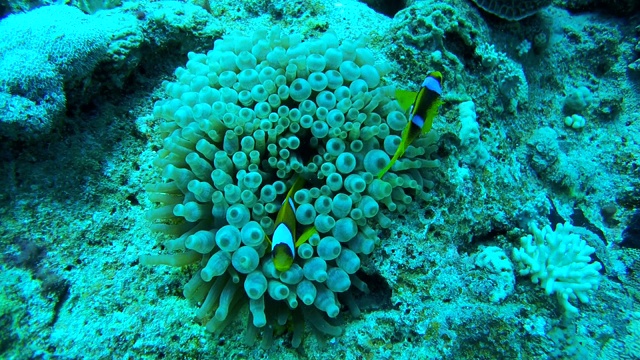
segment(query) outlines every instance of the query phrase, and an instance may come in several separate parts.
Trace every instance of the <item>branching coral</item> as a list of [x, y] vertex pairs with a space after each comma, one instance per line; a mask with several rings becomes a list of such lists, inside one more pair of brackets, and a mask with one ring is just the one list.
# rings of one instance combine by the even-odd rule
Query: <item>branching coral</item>
[[572, 232], [573, 227], [568, 223], [557, 225], [555, 232], [547, 225], [541, 230], [531, 225], [532, 234], [521, 238], [522, 247], [513, 251], [514, 258], [520, 265], [519, 275], [531, 275], [532, 282], [540, 284], [548, 295], [556, 294], [559, 303], [567, 313], [578, 313], [578, 308], [570, 303], [570, 299], [577, 299], [583, 303], [587, 303], [589, 295], [598, 288], [600, 277], [599, 271], [603, 266], [598, 262], [591, 262], [591, 255], [596, 251], [576, 234]]

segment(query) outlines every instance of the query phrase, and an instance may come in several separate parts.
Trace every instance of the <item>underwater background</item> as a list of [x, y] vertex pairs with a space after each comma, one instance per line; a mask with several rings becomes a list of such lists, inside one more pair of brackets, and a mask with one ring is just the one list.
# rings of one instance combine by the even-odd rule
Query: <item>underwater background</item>
[[[0, 343], [1, 359], [640, 359], [640, 6], [636, 0], [355, 0], [31, 1], [0, 0]], [[293, 264], [283, 272], [275, 268], [270, 243], [287, 199], [293, 200], [298, 233], [314, 227], [316, 234], [293, 249]], [[415, 104], [429, 107], [434, 126], [409, 145], [387, 174], [381, 172], [400, 147], [414, 111], [393, 100], [414, 91]], [[426, 78], [435, 71], [442, 74], [441, 95], [425, 98]], [[287, 195], [299, 175], [306, 180], [302, 188]]]

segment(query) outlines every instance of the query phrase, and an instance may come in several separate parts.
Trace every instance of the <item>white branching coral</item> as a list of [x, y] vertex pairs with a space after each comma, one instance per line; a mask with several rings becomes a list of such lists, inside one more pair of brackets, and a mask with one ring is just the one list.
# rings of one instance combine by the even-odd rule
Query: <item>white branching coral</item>
[[574, 227], [568, 223], [557, 225], [554, 232], [548, 224], [542, 230], [530, 224], [530, 231], [534, 234], [521, 237], [521, 247], [513, 251], [514, 260], [520, 264], [519, 275], [530, 275], [533, 283], [540, 283], [548, 295], [555, 293], [560, 304], [567, 313], [578, 313], [578, 308], [570, 303], [570, 299], [577, 299], [583, 303], [588, 303], [588, 295], [599, 287], [600, 275], [599, 271], [603, 266], [598, 262], [591, 262], [591, 255], [596, 251], [576, 234], [572, 232]]

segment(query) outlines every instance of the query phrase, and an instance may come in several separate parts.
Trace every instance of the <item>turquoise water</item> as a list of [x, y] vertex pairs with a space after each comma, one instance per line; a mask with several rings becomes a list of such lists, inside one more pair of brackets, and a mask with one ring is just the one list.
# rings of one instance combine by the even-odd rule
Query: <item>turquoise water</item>
[[640, 40], [638, 5], [632, 1], [554, 1], [493, 2], [458, 0], [371, 1], [225, 1], [75, 2], [64, 4], [0, 1], [0, 162], [3, 185], [0, 212], [0, 359], [158, 359], [450, 359], [636, 359], [640, 351], [639, 266], [640, 262], [639, 123]]

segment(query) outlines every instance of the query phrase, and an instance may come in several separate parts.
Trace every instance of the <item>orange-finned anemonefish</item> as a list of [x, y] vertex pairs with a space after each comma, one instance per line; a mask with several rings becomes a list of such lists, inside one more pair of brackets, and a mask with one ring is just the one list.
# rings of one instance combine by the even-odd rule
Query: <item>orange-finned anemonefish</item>
[[409, 112], [409, 121], [402, 133], [401, 142], [393, 157], [387, 166], [378, 173], [377, 177], [381, 178], [404, 153], [411, 143], [420, 136], [429, 132], [432, 127], [433, 121], [438, 112], [439, 107], [444, 103], [441, 99], [443, 77], [440, 72], [436, 71], [430, 73], [424, 81], [418, 93], [399, 89], [395, 93], [396, 98], [402, 109]]
[[289, 269], [294, 261], [297, 248], [308, 240], [312, 235], [316, 233], [315, 227], [308, 228], [295, 242], [296, 236], [296, 229], [295, 204], [293, 200], [293, 196], [297, 191], [301, 189], [305, 181], [299, 174], [298, 177], [288, 192], [278, 213], [275, 222], [275, 229], [271, 240], [267, 235], [266, 238], [271, 244], [272, 257], [276, 270], [281, 271], [285, 271]]

